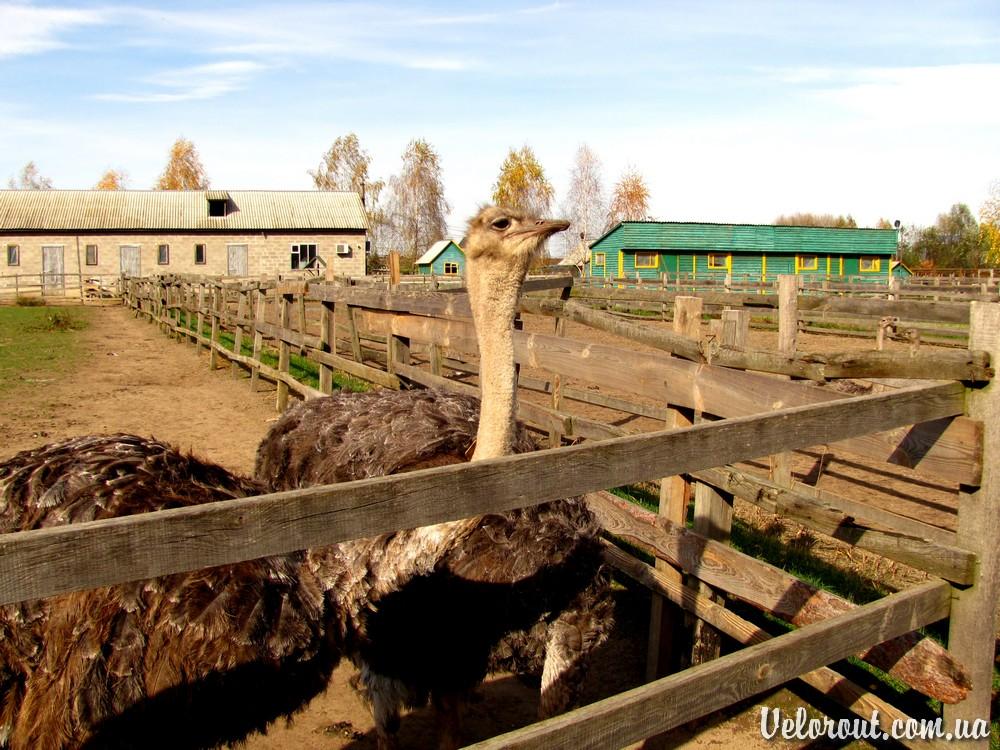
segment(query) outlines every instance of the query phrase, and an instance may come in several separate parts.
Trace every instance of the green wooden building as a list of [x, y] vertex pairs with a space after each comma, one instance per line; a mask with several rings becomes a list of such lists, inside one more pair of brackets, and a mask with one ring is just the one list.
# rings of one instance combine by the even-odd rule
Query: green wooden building
[[463, 274], [465, 269], [465, 256], [460, 246], [452, 240], [441, 240], [435, 244], [416, 261], [417, 273], [424, 275], [447, 276], [459, 276]]
[[659, 278], [662, 273], [697, 279], [722, 279], [731, 274], [735, 279], [772, 280], [779, 274], [799, 274], [819, 278], [849, 276], [886, 283], [897, 251], [898, 237], [896, 229], [859, 229], [711, 223], [630, 221], [620, 223], [591, 244], [587, 276], [599, 278]]

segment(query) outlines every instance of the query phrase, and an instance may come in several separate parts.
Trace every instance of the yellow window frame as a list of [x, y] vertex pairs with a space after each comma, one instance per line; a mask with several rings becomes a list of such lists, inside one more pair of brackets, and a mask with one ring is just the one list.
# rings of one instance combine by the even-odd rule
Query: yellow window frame
[[[654, 269], [659, 267], [659, 253], [651, 251], [638, 251], [635, 253], [634, 260], [635, 268], [640, 269]], [[651, 256], [652, 262], [650, 263], [639, 263], [640, 256]]]
[[[815, 254], [809, 254], [807, 255], [796, 255], [796, 272], [811, 271], [819, 271], [819, 257]], [[808, 264], [805, 261], [810, 258], [812, 262]]]
[[602, 267], [606, 265], [606, 252], [595, 252], [593, 255], [593, 265], [596, 266], [602, 266]]
[[447, 261], [443, 263], [443, 271], [445, 275], [458, 275], [459, 271], [459, 263], [452, 261]]
[[[859, 273], [879, 273], [881, 269], [881, 258], [860, 256], [859, 259]], [[869, 265], [869, 268], [865, 268], [866, 261]]]
[[[732, 257], [731, 254], [717, 253], [709, 253], [707, 257], [708, 270], [730, 270]], [[717, 262], [717, 258], [723, 258], [722, 265]]]

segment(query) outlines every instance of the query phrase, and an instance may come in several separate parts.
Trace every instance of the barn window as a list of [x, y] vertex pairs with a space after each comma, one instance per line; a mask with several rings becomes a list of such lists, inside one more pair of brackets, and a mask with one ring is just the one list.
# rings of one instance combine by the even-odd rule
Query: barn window
[[729, 266], [729, 255], [725, 254], [712, 253], [708, 255], [708, 268], [711, 270], [728, 270]]
[[814, 255], [798, 255], [796, 258], [796, 271], [818, 271], [818, 256]]
[[7, 245], [7, 266], [16, 266], [20, 265], [19, 246], [15, 244]]
[[98, 265], [98, 246], [95, 244], [88, 244], [85, 248], [85, 254], [86, 258], [85, 261], [86, 265], [94, 266]]
[[444, 275], [456, 275], [459, 273], [458, 262], [444, 262]]
[[315, 267], [317, 254], [317, 245], [313, 243], [311, 244], [292, 244], [291, 249], [290, 268], [294, 270], [307, 269]]
[[861, 257], [859, 260], [859, 270], [863, 273], [869, 273], [880, 272], [880, 258], [866, 257]]
[[606, 253], [603, 252], [593, 253], [593, 264], [596, 266], [605, 266], [606, 262]]
[[635, 268], [658, 268], [658, 253], [652, 252], [637, 252], [635, 255]]
[[195, 244], [195, 258], [194, 260], [195, 264], [202, 265], [207, 263], [206, 245], [205, 244]]
[[209, 205], [209, 217], [226, 217], [226, 210], [228, 201], [224, 199], [211, 199], [208, 201]]
[[161, 265], [165, 265], [169, 264], [169, 244], [158, 244], [157, 263]]

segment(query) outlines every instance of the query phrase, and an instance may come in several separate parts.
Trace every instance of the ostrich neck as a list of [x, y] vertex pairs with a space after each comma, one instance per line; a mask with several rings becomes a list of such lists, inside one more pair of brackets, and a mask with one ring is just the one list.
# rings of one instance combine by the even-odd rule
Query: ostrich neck
[[468, 288], [480, 353], [480, 373], [481, 405], [476, 447], [471, 460], [480, 460], [505, 455], [510, 452], [513, 440], [516, 406], [515, 367], [513, 341], [513, 322], [521, 287], [522, 277], [512, 278], [510, 267], [491, 273], [469, 267]]

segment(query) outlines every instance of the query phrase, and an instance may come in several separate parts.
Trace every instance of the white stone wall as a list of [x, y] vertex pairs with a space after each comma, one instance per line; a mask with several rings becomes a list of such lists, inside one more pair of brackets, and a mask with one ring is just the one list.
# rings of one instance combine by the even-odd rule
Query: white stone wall
[[[12, 274], [37, 276], [31, 283], [38, 283], [37, 275], [42, 272], [42, 246], [62, 246], [64, 273], [89, 277], [117, 277], [120, 272], [120, 246], [135, 245], [140, 246], [140, 276], [174, 273], [192, 273], [214, 275], [227, 275], [228, 257], [227, 245], [248, 245], [248, 274], [252, 276], [286, 274], [291, 272], [291, 245], [303, 243], [316, 243], [317, 253], [337, 275], [360, 276], [365, 274], [365, 234], [328, 232], [324, 233], [229, 234], [221, 235], [199, 234], [108, 234], [0, 236], [0, 286], [13, 287]], [[20, 265], [7, 266], [7, 245], [19, 245]], [[97, 265], [86, 265], [86, 245], [97, 245]], [[169, 244], [169, 263], [157, 263], [159, 244]], [[195, 244], [204, 244], [206, 248], [205, 264], [195, 264]], [[349, 255], [336, 255], [337, 243], [346, 243], [350, 248]], [[75, 286], [76, 278], [66, 282]]]

